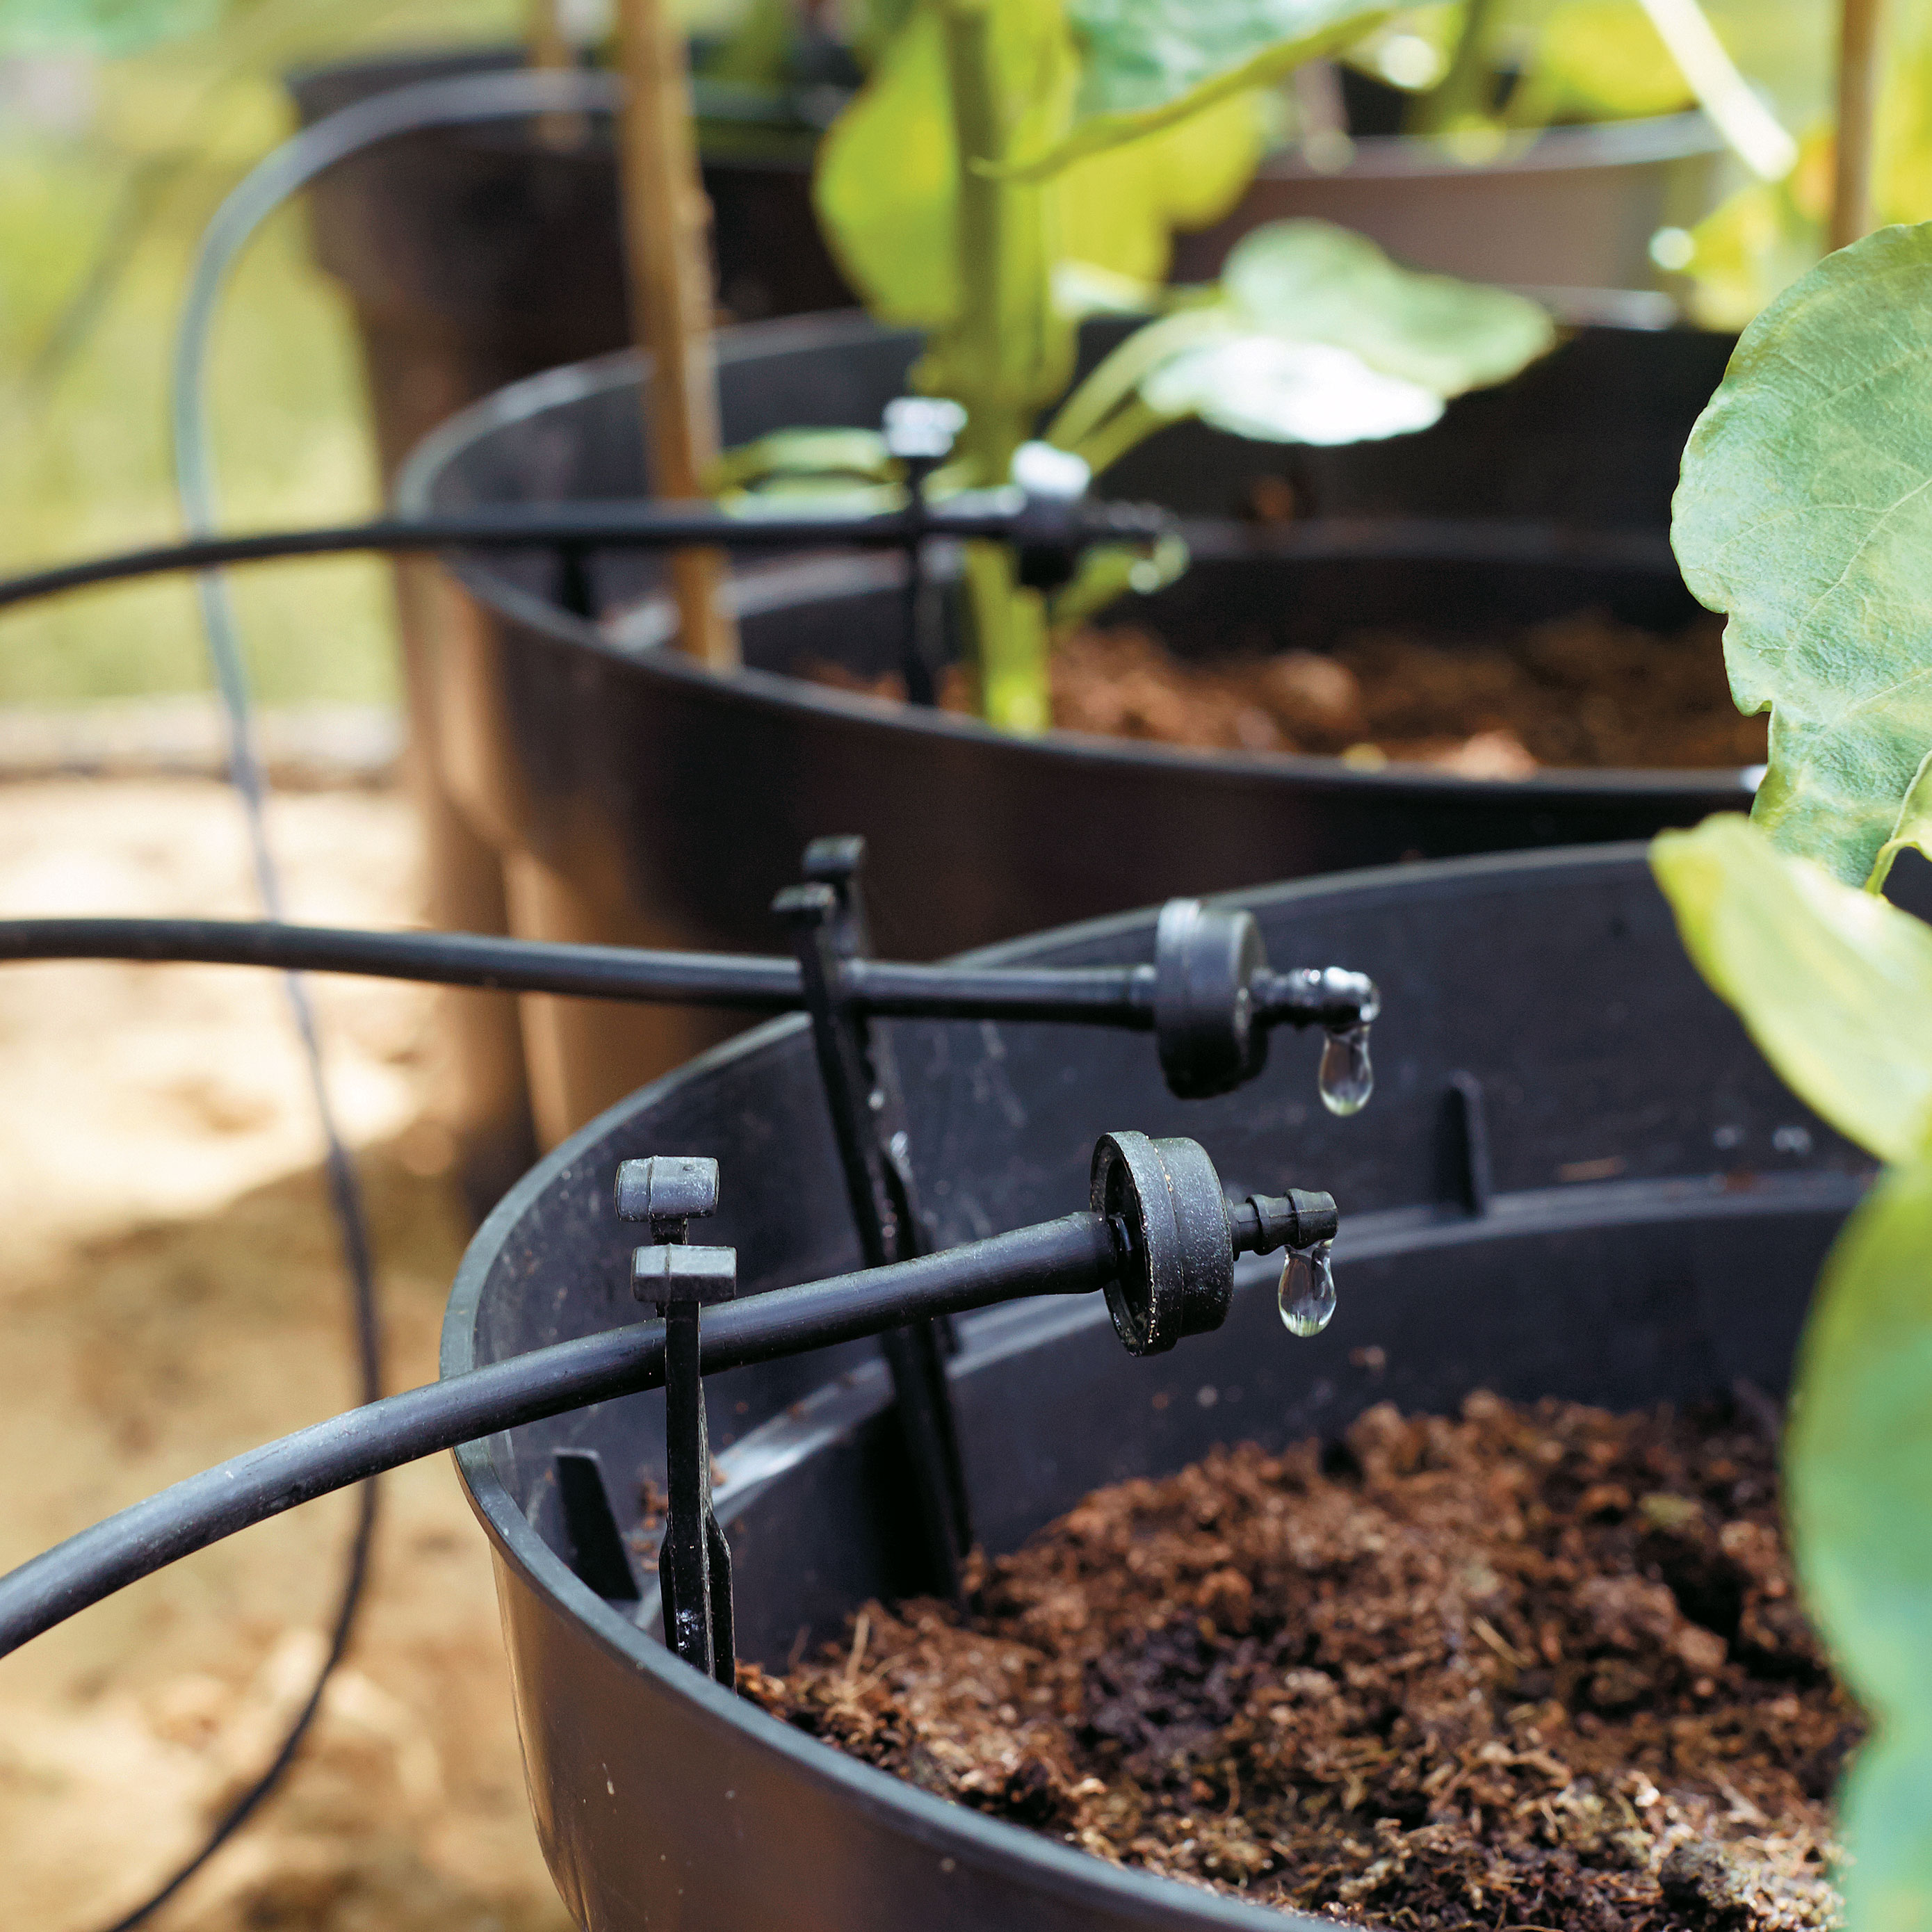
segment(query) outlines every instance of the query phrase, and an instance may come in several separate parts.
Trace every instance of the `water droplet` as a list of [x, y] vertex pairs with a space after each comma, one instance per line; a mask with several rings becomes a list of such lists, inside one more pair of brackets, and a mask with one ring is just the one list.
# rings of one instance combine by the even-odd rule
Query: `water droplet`
[[1328, 1032], [1325, 1040], [1318, 1072], [1318, 1088], [1323, 1102], [1330, 1112], [1340, 1116], [1351, 1115], [1364, 1106], [1373, 1091], [1374, 1078], [1369, 1048], [1369, 1027], [1364, 1024]]
[[1334, 1312], [1336, 1299], [1330, 1257], [1333, 1243], [1324, 1241], [1309, 1249], [1290, 1250], [1283, 1264], [1278, 1291], [1278, 1304], [1283, 1324], [1297, 1336], [1308, 1337], [1320, 1333], [1328, 1324]]

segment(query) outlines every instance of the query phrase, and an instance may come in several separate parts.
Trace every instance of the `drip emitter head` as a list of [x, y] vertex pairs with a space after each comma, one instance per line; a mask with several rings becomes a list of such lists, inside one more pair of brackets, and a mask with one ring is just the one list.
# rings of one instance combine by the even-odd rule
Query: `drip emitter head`
[[1227, 1200], [1213, 1162], [1199, 1144], [1186, 1138], [1153, 1139], [1137, 1132], [1103, 1136], [1095, 1148], [1090, 1172], [1090, 1205], [1114, 1230], [1119, 1271], [1105, 1290], [1110, 1316], [1122, 1343], [1135, 1355], [1165, 1352], [1186, 1336], [1208, 1332], [1222, 1325], [1232, 1304], [1236, 1252], [1264, 1253], [1285, 1245], [1299, 1250], [1331, 1240], [1339, 1222], [1334, 1201], [1328, 1194], [1297, 1190], [1284, 1197], [1252, 1196], [1238, 1203]]
[[1320, 1094], [1330, 1112], [1346, 1114], [1359, 1110], [1372, 1090], [1368, 1028], [1381, 1010], [1375, 982], [1362, 973], [1336, 967], [1278, 973], [1270, 970], [1258, 925], [1250, 912], [1178, 898], [1162, 906], [1156, 925], [1153, 1006], [1157, 1048], [1170, 1090], [1181, 1098], [1207, 1098], [1233, 1090], [1259, 1073], [1265, 1060], [1268, 1030], [1276, 1024], [1321, 1025], [1327, 1035], [1319, 1077]]

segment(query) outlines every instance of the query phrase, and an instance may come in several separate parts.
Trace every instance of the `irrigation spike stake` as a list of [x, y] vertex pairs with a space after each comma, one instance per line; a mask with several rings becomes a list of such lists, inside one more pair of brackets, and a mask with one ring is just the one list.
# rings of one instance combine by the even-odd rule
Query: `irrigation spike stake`
[[[662, 1157], [625, 1163], [621, 1171], [643, 1194], [654, 1233], [676, 1225], [675, 1237], [634, 1252], [632, 1275], [633, 1294], [655, 1304], [664, 1320], [668, 1507], [666, 1526], [658, 1552], [665, 1640], [683, 1660], [730, 1688], [736, 1683], [729, 1548], [712, 1512], [707, 1420], [701, 1371], [701, 1312], [704, 1306], [730, 1301], [736, 1295], [736, 1253], [730, 1247], [688, 1246], [679, 1209], [704, 1197], [704, 1182], [709, 1181], [709, 1203], [688, 1211], [709, 1214], [717, 1198], [716, 1162]], [[668, 1213], [649, 1214], [648, 1204], [660, 1179]], [[620, 1177], [618, 1210], [624, 1215], [625, 1186]]]
[[634, 1297], [655, 1304], [664, 1320], [668, 1512], [658, 1558], [665, 1641], [687, 1662], [730, 1688], [735, 1682], [730, 1556], [712, 1508], [708, 1427], [701, 1373], [701, 1310], [736, 1298], [736, 1253], [731, 1247], [688, 1246], [688, 1222], [715, 1213], [719, 1195], [718, 1163], [710, 1157], [661, 1155], [624, 1161], [617, 1169], [614, 1204], [620, 1220], [648, 1223], [653, 1242], [633, 1251], [631, 1283]]
[[[862, 839], [815, 840], [804, 855], [808, 883], [781, 891], [773, 910], [793, 938], [820, 1072], [862, 1254], [871, 1267], [912, 1259], [926, 1252], [904, 1108], [890, 1045], [871, 1030], [862, 1006], [847, 992], [846, 964], [869, 956], [869, 932], [860, 880], [865, 854]], [[881, 1337], [921, 1509], [924, 1569], [931, 1588], [957, 1600], [971, 1539], [969, 1504], [945, 1364], [944, 1332], [933, 1321], [923, 1319]]]
[[889, 401], [883, 414], [883, 433], [886, 452], [902, 465], [907, 497], [902, 515], [907, 568], [902, 643], [902, 668], [909, 702], [929, 707], [935, 700], [932, 668], [938, 654], [933, 633], [938, 628], [932, 589], [924, 568], [925, 542], [932, 526], [926, 493], [928, 479], [950, 454], [966, 416], [958, 404], [944, 398], [905, 396]]
[[710, 1509], [700, 1376], [886, 1332], [891, 1323], [1046, 1294], [1106, 1294], [1128, 1308], [1120, 1337], [1133, 1354], [1152, 1353], [1226, 1318], [1234, 1254], [1262, 1251], [1285, 1228], [1301, 1239], [1334, 1230], [1334, 1203], [1322, 1194], [1228, 1202], [1210, 1159], [1195, 1142], [1121, 1132], [1103, 1137], [1094, 1151], [1094, 1208], [892, 1266], [771, 1291], [718, 1307], [709, 1336], [700, 1339], [699, 1308], [736, 1278], [730, 1252], [670, 1244], [634, 1270], [652, 1298], [668, 1295], [667, 1320], [606, 1330], [509, 1357], [328, 1419], [173, 1486], [0, 1577], [0, 1655], [130, 1583], [290, 1507], [444, 1449], [647, 1388], [665, 1386], [677, 1538], [663, 1578], [673, 1608], [699, 1605], [698, 1618], [668, 1617], [667, 1640], [728, 1684], [733, 1653], [729, 1552]]

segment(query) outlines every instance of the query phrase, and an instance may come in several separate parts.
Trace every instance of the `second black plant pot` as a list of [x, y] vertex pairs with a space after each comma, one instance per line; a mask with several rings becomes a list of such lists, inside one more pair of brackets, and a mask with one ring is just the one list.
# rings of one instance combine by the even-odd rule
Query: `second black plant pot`
[[[768, 906], [808, 838], [832, 828], [866, 835], [879, 885], [880, 950], [922, 958], [1156, 897], [1416, 857], [1639, 836], [1750, 799], [1743, 771], [1548, 771], [1514, 783], [1460, 778], [1417, 765], [1360, 771], [1336, 759], [1200, 752], [1058, 733], [1019, 740], [964, 718], [849, 695], [796, 676], [818, 662], [870, 675], [897, 663], [902, 620], [899, 561], [825, 556], [746, 571], [735, 584], [746, 669], [729, 679], [700, 670], [672, 650], [650, 568], [633, 555], [592, 560], [596, 615], [566, 609], [554, 558], [460, 563], [446, 604], [437, 676], [450, 792], [509, 869], [512, 918], [530, 934], [745, 948], [766, 944]], [[1323, 648], [1350, 630], [1384, 622], [1467, 634], [1594, 608], [1667, 632], [1694, 614], [1664, 536], [1678, 452], [1723, 368], [1728, 344], [1701, 334], [1586, 328], [1514, 385], [1460, 400], [1427, 434], [1344, 449], [1280, 448], [1186, 428], [1166, 431], [1108, 475], [1110, 490], [1157, 498], [1190, 520], [1196, 562], [1174, 587], [1121, 607], [1190, 656], [1261, 646]], [[635, 362], [616, 357], [532, 380], [470, 411], [423, 446], [400, 488], [409, 510], [634, 494], [645, 480]], [[784, 424], [868, 424], [903, 384], [917, 343], [853, 318], [820, 317], [736, 332], [721, 352], [725, 437], [734, 443]], [[552, 1005], [526, 1010], [540, 1118], [550, 1138], [717, 1035], [716, 1024]], [[1285, 480], [1306, 519], [1265, 531], [1234, 520], [1262, 476]]]

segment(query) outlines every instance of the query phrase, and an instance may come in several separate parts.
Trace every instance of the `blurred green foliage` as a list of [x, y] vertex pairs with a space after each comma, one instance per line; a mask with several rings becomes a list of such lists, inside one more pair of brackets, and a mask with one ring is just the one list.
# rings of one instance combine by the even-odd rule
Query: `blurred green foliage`
[[[170, 360], [181, 301], [200, 230], [224, 194], [294, 126], [280, 78], [291, 67], [372, 46], [504, 38], [516, 32], [521, 10], [508, 0], [427, 0], [316, 8], [308, 0], [256, 0], [202, 27], [192, 5], [162, 9], [0, 0], [0, 569], [7, 572], [178, 536], [166, 418]], [[373, 511], [379, 496], [356, 345], [343, 297], [308, 262], [306, 215], [298, 206], [276, 217], [241, 266], [224, 301], [213, 356], [212, 416], [226, 520], [234, 528], [334, 519]], [[186, 580], [160, 580], [27, 606], [0, 622], [0, 703], [56, 704], [205, 688], [208, 680], [193, 592]], [[378, 562], [356, 560], [271, 567], [234, 577], [258, 691], [264, 701], [392, 700], [398, 688], [387, 573]], [[165, 14], [184, 32], [126, 54], [73, 44], [92, 35], [114, 48]], [[57, 15], [74, 31], [63, 51], [34, 36]]]
[[1838, 1130], [1890, 1165], [1828, 1257], [1800, 1348], [1784, 1454], [1786, 1516], [1808, 1608], [1872, 1725], [1839, 1792], [1846, 1932], [1923, 1932], [1932, 1915], [1932, 930], [1877, 896], [1898, 853], [1932, 851], [1932, 709], [1928, 707], [1924, 501], [1932, 479], [1922, 429], [1932, 395], [1932, 224], [1886, 228], [1830, 256], [1753, 321], [1689, 446], [1672, 536], [1690, 587], [1727, 616], [1726, 658], [1740, 708], [1772, 712], [1770, 765], [1748, 821], [1728, 814], [1654, 841], [1652, 861], [1692, 958], [1790, 1085]]
[[[1800, 136], [1800, 163], [1783, 181], [1754, 183], [1738, 190], [1694, 230], [1686, 268], [1695, 319], [1710, 327], [1740, 328], [1771, 299], [1816, 265], [1823, 256], [1832, 177], [1833, 10], [1810, 0], [1804, 5], [1761, 8], [1760, 44], [1744, 57], [1748, 72], [1770, 94], [1786, 124]], [[1932, 0], [1891, 0], [1882, 19], [1884, 56], [1874, 136], [1873, 214], [1877, 224], [1911, 224], [1932, 218]]]

